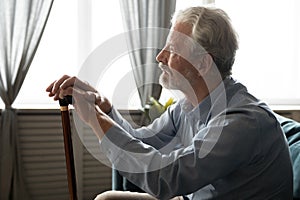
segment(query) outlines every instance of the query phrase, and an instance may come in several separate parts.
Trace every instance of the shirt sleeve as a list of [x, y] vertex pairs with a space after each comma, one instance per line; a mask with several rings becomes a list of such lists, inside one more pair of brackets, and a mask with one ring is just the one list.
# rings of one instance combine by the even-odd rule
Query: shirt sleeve
[[[101, 142], [101, 148], [107, 155], [116, 168], [121, 171], [121, 174], [140, 187], [149, 193], [160, 199], [168, 199], [178, 195], [189, 194], [196, 191], [210, 183], [218, 179], [227, 175], [235, 170], [248, 164], [260, 152], [260, 143], [257, 135], [261, 133], [260, 119], [255, 115], [253, 111], [239, 110], [220, 115], [211, 120], [207, 126], [196, 133], [190, 146], [178, 149], [166, 154], [162, 153], [155, 148], [130, 135], [126, 130], [119, 126], [114, 126], [106, 133]], [[268, 123], [265, 119], [263, 123]]]
[[123, 129], [132, 136], [142, 141], [143, 142], [161, 150], [163, 152], [167, 152], [171, 150], [169, 149], [174, 149], [180, 142], [180, 138], [176, 134], [176, 126], [179, 122], [179, 113], [175, 111], [179, 109], [176, 107], [171, 109], [170, 108], [165, 111], [160, 118], [156, 119], [153, 123], [148, 126], [146, 126], [139, 128], [133, 128], [130, 123], [125, 120], [118, 111], [113, 108], [111, 112], [108, 115]]

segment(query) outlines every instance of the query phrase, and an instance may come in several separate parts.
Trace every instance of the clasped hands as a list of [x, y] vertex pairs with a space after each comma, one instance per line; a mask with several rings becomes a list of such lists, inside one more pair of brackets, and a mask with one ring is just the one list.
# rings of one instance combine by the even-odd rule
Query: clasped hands
[[49, 92], [49, 97], [52, 97], [56, 101], [63, 98], [68, 95], [72, 96], [74, 100], [73, 107], [74, 105], [75, 110], [81, 119], [91, 127], [99, 138], [100, 140], [103, 135], [114, 123], [106, 114], [110, 112], [112, 108], [110, 101], [105, 97], [101, 95], [98, 91], [87, 83], [82, 81], [73, 75], [73, 77], [65, 75], [59, 79], [53, 82], [46, 88], [46, 92]]

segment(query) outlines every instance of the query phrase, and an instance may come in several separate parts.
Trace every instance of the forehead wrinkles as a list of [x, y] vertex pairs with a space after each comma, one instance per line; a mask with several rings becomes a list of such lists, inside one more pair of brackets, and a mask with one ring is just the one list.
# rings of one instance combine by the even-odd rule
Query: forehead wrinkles
[[182, 33], [177, 31], [171, 30], [169, 35], [168, 36], [167, 40], [167, 44], [177, 46], [181, 48], [185, 47], [182, 45], [189, 46], [192, 44], [192, 39], [191, 37], [186, 35]]
[[169, 34], [168, 38], [171, 40], [171, 39], [175, 39], [174, 40], [186, 37], [190, 37], [192, 32], [191, 30], [192, 26], [188, 24], [180, 23], [178, 23], [173, 26], [172, 27]]

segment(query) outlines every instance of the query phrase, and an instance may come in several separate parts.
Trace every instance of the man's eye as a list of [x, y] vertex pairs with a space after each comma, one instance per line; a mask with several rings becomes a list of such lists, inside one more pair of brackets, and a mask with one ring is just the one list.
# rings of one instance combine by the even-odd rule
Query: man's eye
[[169, 49], [170, 53], [175, 53], [175, 49], [174, 46], [169, 46]]

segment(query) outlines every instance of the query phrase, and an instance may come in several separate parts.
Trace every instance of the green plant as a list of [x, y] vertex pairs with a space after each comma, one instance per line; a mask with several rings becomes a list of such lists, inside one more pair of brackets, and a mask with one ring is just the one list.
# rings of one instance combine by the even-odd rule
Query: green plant
[[151, 122], [155, 120], [155, 119], [159, 117], [166, 111], [168, 107], [174, 103], [175, 103], [174, 99], [173, 98], [169, 98], [169, 99], [164, 105], [154, 98], [152, 97], [150, 97], [149, 102], [144, 108], [144, 112], [145, 114], [148, 118], [149, 122]]

